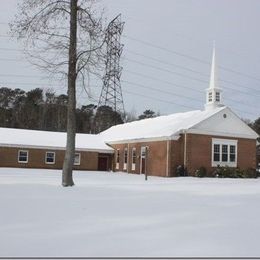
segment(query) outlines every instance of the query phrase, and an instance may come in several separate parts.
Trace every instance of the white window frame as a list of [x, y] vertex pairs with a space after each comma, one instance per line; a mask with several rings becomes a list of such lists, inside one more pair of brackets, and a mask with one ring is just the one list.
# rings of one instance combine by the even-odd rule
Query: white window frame
[[[28, 163], [29, 157], [29, 151], [27, 150], [18, 150], [18, 163]], [[28, 160], [24, 161], [21, 161], [19, 160], [20, 156], [20, 152], [24, 152], [27, 153], [27, 157], [25, 158]]]
[[[212, 141], [212, 156], [211, 154], [212, 162], [212, 167], [223, 166], [233, 167], [237, 167], [237, 161], [238, 153], [237, 155], [238, 147], [238, 142], [237, 140], [221, 139], [217, 139], [213, 138]], [[214, 161], [214, 145], [219, 145], [220, 147], [219, 155], [220, 159], [220, 161]], [[227, 145], [228, 150], [227, 153], [227, 161], [222, 161], [222, 147], [223, 145]], [[234, 162], [230, 161], [230, 146], [235, 146], [235, 160]]]
[[120, 157], [120, 149], [117, 149], [116, 152], [116, 169], [118, 170], [119, 169]]
[[[136, 158], [137, 160], [136, 152], [136, 148], [134, 148], [136, 147], [132, 148], [132, 163], [131, 170], [134, 171], [136, 170]], [[134, 154], [135, 152], [135, 164], [133, 161], [134, 155], [133, 157]]]
[[[74, 165], [77, 166], [81, 164], [81, 153], [77, 152], [75, 152], [74, 159]], [[75, 162], [75, 159], [76, 155], [79, 155], [79, 161], [77, 162]]]
[[[128, 156], [128, 150], [126, 147], [124, 150], [124, 154], [123, 161], [124, 159], [123, 163], [124, 162], [123, 166], [123, 170], [127, 170]], [[125, 163], [125, 159], [126, 157], [126, 162]], [[126, 156], [125, 155], [126, 153]]]
[[[46, 151], [45, 156], [45, 164], [55, 164], [56, 154], [55, 152], [51, 151]], [[49, 153], [54, 154], [53, 158], [53, 162], [48, 162], [47, 159], [47, 154]]]
[[145, 159], [145, 165], [147, 162], [146, 158], [147, 160], [147, 147], [146, 146], [142, 146], [141, 148], [140, 163], [140, 174], [142, 174], [142, 167], [143, 167], [142, 163], [142, 159]]

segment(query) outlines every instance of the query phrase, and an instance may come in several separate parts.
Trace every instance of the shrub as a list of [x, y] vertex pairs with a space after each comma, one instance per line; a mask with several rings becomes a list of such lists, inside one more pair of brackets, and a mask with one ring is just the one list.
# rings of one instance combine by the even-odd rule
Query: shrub
[[178, 167], [177, 165], [176, 172], [176, 176], [186, 176], [186, 171], [183, 165], [179, 165]]
[[206, 177], [207, 176], [207, 172], [205, 167], [201, 167], [195, 171], [195, 176], [198, 177], [203, 178], [201, 177]]
[[219, 167], [219, 165], [213, 173], [213, 176], [221, 178], [257, 178], [257, 174], [255, 170], [256, 169], [252, 169], [242, 170], [238, 168], [232, 168], [227, 166], [223, 167]]
[[245, 174], [245, 178], [257, 178], [258, 177], [257, 174], [256, 170], [252, 168], [249, 168], [245, 171], [244, 176]]

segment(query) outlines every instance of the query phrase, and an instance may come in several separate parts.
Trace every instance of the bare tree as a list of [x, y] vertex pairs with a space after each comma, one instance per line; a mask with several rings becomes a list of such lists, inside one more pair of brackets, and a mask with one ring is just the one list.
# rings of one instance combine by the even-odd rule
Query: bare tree
[[19, 6], [19, 12], [11, 26], [11, 32], [23, 41], [25, 52], [28, 56], [30, 62], [36, 65], [37, 67], [54, 75], [60, 75], [67, 80], [68, 105], [67, 118], [67, 139], [66, 150], [62, 174], [62, 186], [72, 186], [74, 185], [72, 172], [73, 168], [75, 149], [76, 121], [75, 110], [76, 112], [76, 89], [77, 83], [81, 83], [83, 87], [86, 87], [85, 83], [89, 81], [89, 75], [92, 73], [98, 74], [100, 70], [100, 65], [103, 58], [102, 51], [102, 47], [104, 42], [103, 17], [103, 11], [98, 11], [96, 0], [24, 0]]

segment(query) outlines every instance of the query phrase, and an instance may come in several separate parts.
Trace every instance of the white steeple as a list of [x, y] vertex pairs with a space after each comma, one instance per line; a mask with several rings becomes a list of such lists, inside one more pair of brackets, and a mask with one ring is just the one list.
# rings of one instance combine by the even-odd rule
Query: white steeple
[[214, 42], [213, 49], [212, 62], [211, 71], [209, 88], [205, 91], [207, 92], [206, 97], [206, 101], [205, 108], [206, 110], [211, 109], [212, 109], [223, 106], [222, 103], [222, 91], [220, 87], [219, 89], [217, 74], [216, 56], [215, 53], [215, 44]]

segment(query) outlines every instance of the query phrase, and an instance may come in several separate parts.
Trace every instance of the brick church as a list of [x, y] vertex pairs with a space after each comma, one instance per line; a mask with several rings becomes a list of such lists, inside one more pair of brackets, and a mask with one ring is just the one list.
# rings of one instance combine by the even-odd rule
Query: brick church
[[[222, 91], [218, 84], [215, 57], [215, 49], [213, 55], [210, 82], [209, 87], [206, 92], [206, 102], [204, 110], [198, 110], [174, 114], [136, 121], [115, 126], [97, 135], [83, 134], [76, 134], [76, 148], [74, 168], [80, 170], [124, 171], [130, 173], [169, 177], [176, 176], [176, 169], [180, 165], [187, 170], [188, 175], [194, 175], [196, 170], [203, 166], [209, 174], [218, 166], [238, 167], [244, 170], [251, 168], [256, 168], [256, 140], [258, 135], [229, 108], [222, 103]], [[49, 169], [62, 169], [66, 140], [66, 133], [0, 128], [0, 167], [44, 168]]]
[[131, 173], [147, 173], [151, 175], [170, 177], [175, 176], [177, 167], [181, 165], [186, 168], [189, 175], [194, 175], [196, 170], [203, 166], [209, 173], [213, 172], [216, 167], [221, 166], [238, 167], [243, 170], [256, 168], [256, 140], [258, 135], [229, 108], [222, 103], [222, 91], [218, 84], [216, 63], [215, 58], [215, 48], [213, 53], [210, 82], [209, 87], [206, 92], [206, 103], [203, 111], [191, 111], [183, 113], [178, 113], [160, 117], [132, 122], [112, 127], [101, 134], [106, 143], [115, 149], [114, 162], [114, 169], [117, 171], [125, 171]]

